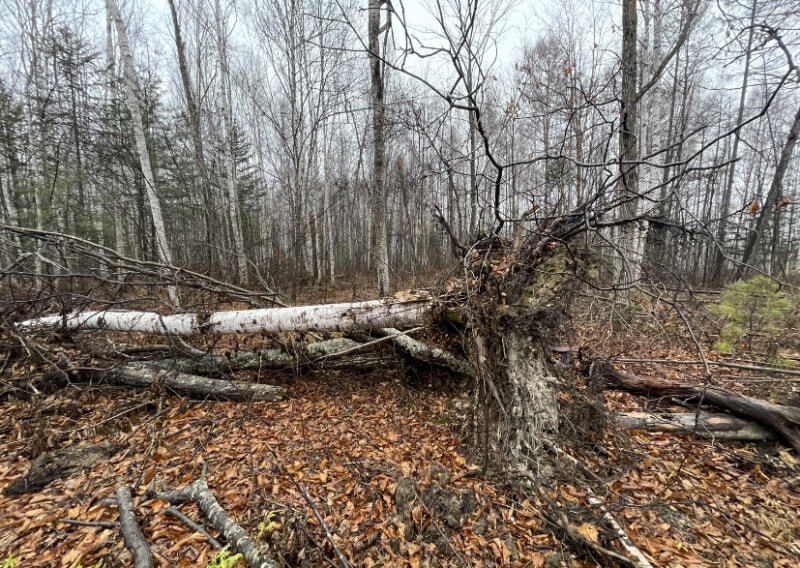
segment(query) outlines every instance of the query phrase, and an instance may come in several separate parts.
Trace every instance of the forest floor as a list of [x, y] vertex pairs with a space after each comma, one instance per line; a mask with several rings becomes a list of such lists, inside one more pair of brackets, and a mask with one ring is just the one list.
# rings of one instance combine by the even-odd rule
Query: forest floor
[[[123, 450], [86, 472], [53, 482], [36, 493], [0, 498], [0, 563], [13, 554], [20, 568], [37, 566], [110, 568], [132, 564], [118, 528], [86, 527], [60, 522], [64, 519], [117, 522], [117, 508], [102, 503], [122, 484], [132, 484], [140, 496], [156, 474], [176, 488], [195, 480], [206, 463], [209, 486], [225, 509], [254, 537], [290, 566], [322, 566], [318, 545], [332, 559], [335, 554], [296, 483], [304, 485], [343, 553], [356, 566], [514, 566], [519, 567], [606, 566], [606, 561], [561, 539], [542, 514], [542, 505], [515, 474], [494, 466], [484, 473], [481, 451], [467, 447], [470, 401], [465, 386], [417, 377], [411, 383], [400, 368], [388, 371], [313, 371], [301, 376], [242, 372], [238, 376], [288, 385], [286, 401], [261, 403], [197, 402], [163, 393], [98, 386], [68, 387], [33, 402], [9, 399], [0, 402], [0, 490], [27, 471], [33, 458], [46, 450], [107, 440], [123, 444]], [[607, 428], [590, 403], [585, 417], [574, 416], [581, 440], [564, 440], [561, 446], [594, 471], [593, 490], [655, 567], [795, 567], [800, 565], [800, 458], [777, 442], [754, 444]], [[589, 347], [597, 355], [691, 360], [698, 357], [679, 322], [665, 325], [635, 316], [631, 323], [611, 326], [603, 319], [585, 318], [580, 333], [566, 339]], [[164, 513], [165, 501], [136, 499], [136, 513], [159, 566], [206, 566], [216, 554], [205, 538]], [[583, 476], [564, 464], [548, 472], [548, 493], [583, 537], [620, 551], [597, 506], [590, 505]], [[589, 393], [575, 369], [567, 372], [576, 399], [604, 401], [609, 410], [675, 410], [669, 406], [620, 392]], [[718, 381], [738, 391], [784, 402], [790, 382], [766, 382], [727, 371]], [[700, 382], [687, 367], [650, 364], [626, 367], [633, 372]], [[397, 515], [397, 498], [413, 489], [406, 521]], [[193, 504], [180, 509], [192, 519], [202, 520]], [[88, 341], [103, 341], [101, 333], [80, 333]]]

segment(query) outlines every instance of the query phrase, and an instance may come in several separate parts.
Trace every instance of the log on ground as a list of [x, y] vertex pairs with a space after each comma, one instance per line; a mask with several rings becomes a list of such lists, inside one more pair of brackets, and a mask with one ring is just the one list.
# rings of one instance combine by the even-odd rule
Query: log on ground
[[156, 384], [171, 392], [196, 398], [204, 398], [238, 401], [275, 401], [285, 399], [286, 389], [279, 386], [215, 379], [173, 371], [153, 368], [145, 364], [136, 363], [108, 369], [76, 369], [69, 373], [74, 378], [80, 380], [143, 388], [148, 388]]
[[74, 312], [69, 314], [48, 316], [24, 321], [17, 324], [18, 329], [31, 329], [51, 327], [69, 329], [100, 329], [113, 331], [134, 332], [186, 336], [207, 333], [233, 334], [240, 333], [268, 333], [322, 331], [347, 331], [394, 327], [406, 327], [430, 322], [432, 318], [430, 299], [408, 301], [378, 300], [371, 301], [265, 309], [222, 311], [205, 314], [196, 313], [162, 314], [151, 312], [106, 310]]
[[777, 433], [797, 451], [800, 452], [800, 408], [774, 404], [764, 400], [746, 396], [727, 389], [711, 385], [687, 385], [665, 379], [655, 378], [646, 378], [621, 372], [608, 363], [600, 362], [595, 364], [592, 379], [599, 378], [608, 386], [647, 396], [667, 396], [682, 397], [689, 402], [715, 406], [728, 411], [738, 416], [752, 420], [772, 429]]
[[613, 414], [613, 421], [618, 424], [630, 429], [680, 434], [695, 435], [715, 439], [750, 441], [761, 441], [774, 438], [773, 431], [755, 422], [726, 414], [702, 412], [698, 413], [668, 413], [629, 412]]

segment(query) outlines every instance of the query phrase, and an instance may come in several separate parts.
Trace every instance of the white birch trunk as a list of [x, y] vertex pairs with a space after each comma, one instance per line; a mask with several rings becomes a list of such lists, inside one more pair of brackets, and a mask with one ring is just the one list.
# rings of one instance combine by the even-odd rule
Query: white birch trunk
[[236, 167], [234, 149], [232, 106], [232, 98], [229, 71], [227, 58], [226, 31], [223, 27], [222, 14], [219, 0], [215, 0], [215, 14], [217, 42], [222, 87], [223, 109], [223, 120], [226, 137], [227, 186], [229, 215], [237, 269], [237, 284], [246, 282], [248, 273], [247, 260], [244, 249], [243, 236], [239, 216], [238, 197], [236, 187]]
[[[118, 43], [123, 63], [123, 73], [126, 86], [126, 98], [131, 117], [137, 151], [143, 176], [156, 234], [156, 243], [160, 259], [165, 264], [172, 265], [172, 257], [167, 240], [165, 227], [160, 202], [158, 197], [146, 142], [142, 119], [132, 55], [125, 26], [116, 0], [105, 0], [109, 18], [113, 21], [117, 32]], [[168, 290], [172, 304], [179, 305], [179, 301], [176, 287], [170, 286]]]
[[397, 302], [376, 300], [372, 301], [280, 308], [213, 312], [209, 314], [190, 313], [166, 315], [150, 312], [104, 310], [76, 312], [66, 315], [55, 315], [19, 322], [18, 327], [25, 329], [44, 327], [60, 327], [68, 329], [101, 329], [113, 331], [136, 332], [186, 336], [204, 333], [267, 333], [319, 331], [328, 332], [403, 327], [428, 323], [433, 319], [428, 300]]

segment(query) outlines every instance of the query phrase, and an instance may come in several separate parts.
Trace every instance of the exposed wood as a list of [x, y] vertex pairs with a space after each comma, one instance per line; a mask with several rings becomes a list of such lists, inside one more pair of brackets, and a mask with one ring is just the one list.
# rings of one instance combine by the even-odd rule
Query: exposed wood
[[800, 453], [800, 408], [790, 407], [771, 403], [767, 401], [741, 395], [727, 389], [710, 385], [706, 386], [686, 385], [665, 379], [640, 377], [618, 371], [610, 364], [602, 362], [593, 365], [592, 378], [600, 378], [608, 386], [647, 396], [675, 396], [685, 398], [692, 402], [712, 405], [729, 411], [738, 416], [750, 419], [774, 430], [796, 450]]
[[57, 327], [69, 329], [97, 329], [185, 336], [204, 333], [277, 333], [289, 331], [349, 331], [381, 328], [406, 327], [432, 321], [429, 300], [395, 302], [388, 300], [372, 301], [265, 309], [222, 311], [205, 314], [191, 313], [165, 315], [151, 312], [105, 310], [76, 312], [65, 315], [55, 315], [23, 321], [17, 325], [22, 328]]
[[627, 428], [659, 432], [664, 432], [680, 434], [692, 434], [715, 439], [754, 441], [760, 441], [770, 439], [774, 437], [773, 431], [757, 423], [725, 414], [699, 413], [667, 413], [627, 412], [613, 414], [614, 422]]
[[98, 382], [134, 387], [147, 388], [156, 384], [160, 387], [174, 393], [202, 399], [206, 398], [239, 401], [274, 401], [282, 399], [287, 395], [283, 387], [208, 378], [179, 372], [153, 368], [145, 364], [135, 363], [124, 366], [106, 369], [74, 369], [69, 372], [71, 376], [79, 380]]
[[40, 490], [53, 481], [78, 473], [108, 459], [116, 453], [121, 447], [108, 441], [97, 444], [72, 446], [41, 454], [33, 462], [28, 472], [16, 479], [2, 491], [5, 496], [19, 495]]
[[120, 518], [120, 523], [126, 547], [130, 550], [134, 558], [134, 568], [153, 568], [154, 564], [151, 550], [144, 537], [133, 511], [133, 505], [131, 491], [128, 486], [122, 486], [116, 490], [116, 500]]
[[147, 497], [165, 500], [174, 505], [188, 502], [192, 502], [197, 505], [214, 528], [222, 534], [234, 552], [241, 553], [251, 568], [278, 568], [276, 563], [263, 558], [245, 530], [233, 520], [221, 506], [207, 484], [205, 466], [199, 479], [180, 489], [156, 491], [155, 482], [148, 488]]

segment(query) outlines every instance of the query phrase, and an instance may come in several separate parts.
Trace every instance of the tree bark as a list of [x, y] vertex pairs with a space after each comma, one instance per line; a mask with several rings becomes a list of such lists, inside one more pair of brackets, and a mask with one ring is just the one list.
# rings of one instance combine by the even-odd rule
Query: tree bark
[[[137, 93], [138, 89], [132, 55], [125, 26], [116, 0], [105, 0], [109, 18], [114, 22], [117, 33], [119, 46], [123, 63], [123, 71], [126, 87], [128, 109], [131, 115], [135, 141], [154, 226], [158, 256], [163, 263], [172, 265], [172, 256], [167, 240], [166, 231], [159, 198], [156, 192], [156, 188], [144, 131], [139, 98]], [[177, 290], [173, 285], [168, 288], [171, 301], [175, 306], [179, 305]]]
[[628, 412], [614, 414], [612, 418], [615, 423], [630, 429], [681, 434], [691, 434], [714, 439], [753, 441], [767, 440], [774, 437], [772, 430], [764, 427], [752, 421], [739, 418], [727, 414], [697, 413], [670, 413]]
[[153, 568], [154, 564], [151, 550], [144, 537], [133, 511], [133, 505], [131, 491], [128, 486], [122, 486], [116, 490], [116, 500], [120, 518], [120, 524], [126, 546], [131, 552], [134, 558], [134, 568]]
[[141, 364], [131, 364], [121, 367], [102, 370], [75, 370], [69, 373], [80, 380], [100, 381], [118, 385], [148, 388], [156, 384], [171, 392], [196, 398], [259, 402], [280, 400], [285, 398], [286, 393], [283, 387], [214, 379], [173, 371], [168, 371]]
[[373, 143], [373, 192], [372, 196], [374, 235], [374, 247], [378, 286], [378, 295], [381, 299], [389, 294], [389, 272], [388, 249], [386, 230], [386, 197], [384, 185], [385, 164], [384, 97], [384, 72], [379, 39], [381, 34], [381, 10], [384, 0], [370, 0], [368, 26], [371, 79]]
[[[763, 206], [760, 210], [755, 226], [748, 237], [742, 260], [736, 271], [736, 278], [740, 279], [748, 268], [763, 231], [765, 222], [769, 217], [780, 205], [784, 177], [789, 166], [794, 148], [800, 135], [800, 106], [796, 113], [788, 136], [781, 153], [771, 185]], [[776, 226], [772, 229], [777, 232], [780, 228]]]
[[433, 316], [429, 300], [417, 300], [405, 302], [393, 302], [385, 300], [280, 308], [214, 312], [207, 314], [195, 314], [191, 313], [164, 315], [152, 312], [122, 311], [92, 311], [76, 312], [66, 315], [55, 315], [24, 321], [17, 324], [21, 328], [56, 327], [71, 329], [97, 329], [185, 336], [206, 333], [278, 333], [288, 331], [349, 331], [393, 327], [406, 327], [432, 322]]
[[713, 386], [703, 386], [685, 385], [664, 379], [646, 378], [620, 372], [608, 363], [599, 363], [595, 365], [593, 378], [599, 378], [612, 387], [647, 396], [675, 396], [687, 398], [692, 402], [711, 405], [727, 410], [738, 416], [755, 421], [774, 430], [796, 450], [800, 452], [800, 408], [778, 405], [760, 399], [744, 396], [724, 388]]

